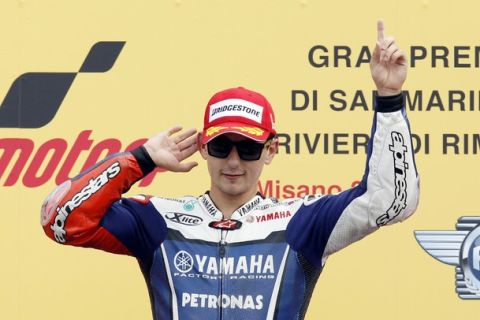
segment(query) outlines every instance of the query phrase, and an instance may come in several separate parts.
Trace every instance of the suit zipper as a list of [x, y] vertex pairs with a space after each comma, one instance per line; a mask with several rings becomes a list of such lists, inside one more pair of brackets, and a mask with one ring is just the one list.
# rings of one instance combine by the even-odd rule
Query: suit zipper
[[221, 230], [221, 239], [219, 243], [220, 268], [220, 282], [221, 280], [220, 287], [219, 307], [220, 313], [220, 320], [224, 319], [223, 314], [222, 300], [224, 288], [224, 266], [223, 259], [225, 258], [226, 244], [225, 237], [226, 239], [227, 230]]

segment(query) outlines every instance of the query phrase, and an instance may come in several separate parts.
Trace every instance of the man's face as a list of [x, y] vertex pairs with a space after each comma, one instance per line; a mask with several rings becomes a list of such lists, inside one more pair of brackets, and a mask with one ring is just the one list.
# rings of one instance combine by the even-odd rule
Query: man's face
[[[211, 177], [211, 191], [228, 196], [233, 196], [252, 195], [256, 193], [258, 180], [262, 171], [264, 164], [269, 164], [272, 160], [278, 149], [278, 142], [275, 140], [267, 142], [266, 146], [262, 149], [260, 159], [252, 161], [246, 161], [241, 159], [235, 146], [226, 158], [219, 158], [211, 156], [208, 152], [206, 145], [201, 146], [200, 151], [203, 158], [207, 160], [208, 169]], [[249, 140], [244, 136], [232, 133], [228, 133], [223, 136], [234, 142]]]

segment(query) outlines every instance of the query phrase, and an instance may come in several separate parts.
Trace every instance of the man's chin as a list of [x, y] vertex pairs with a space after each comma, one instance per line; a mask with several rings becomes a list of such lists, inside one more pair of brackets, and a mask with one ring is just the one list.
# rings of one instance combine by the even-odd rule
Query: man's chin
[[236, 188], [226, 188], [224, 191], [225, 194], [229, 196], [239, 196], [243, 194], [245, 192]]
[[229, 183], [223, 187], [221, 191], [225, 194], [229, 196], [239, 196], [245, 193], [247, 190], [240, 185], [236, 185], [235, 183]]

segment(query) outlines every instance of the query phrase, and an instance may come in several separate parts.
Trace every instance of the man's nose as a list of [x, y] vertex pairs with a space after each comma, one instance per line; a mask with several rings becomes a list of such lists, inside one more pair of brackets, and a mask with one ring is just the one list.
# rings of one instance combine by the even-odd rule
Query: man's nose
[[241, 159], [240, 158], [237, 151], [236, 147], [234, 146], [229, 154], [227, 158], [227, 161], [230, 166], [237, 166], [240, 162]]

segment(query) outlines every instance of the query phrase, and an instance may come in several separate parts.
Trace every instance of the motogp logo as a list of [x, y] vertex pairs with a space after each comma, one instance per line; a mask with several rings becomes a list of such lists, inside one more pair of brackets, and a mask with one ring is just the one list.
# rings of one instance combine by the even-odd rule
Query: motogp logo
[[14, 81], [6, 95], [0, 107], [0, 128], [39, 128], [45, 126], [54, 118], [71, 86], [78, 73], [101, 73], [109, 71], [113, 66], [123, 47], [126, 42], [112, 41], [102, 41], [97, 43], [92, 47], [83, 64], [78, 72], [28, 72], [21, 75]]
[[177, 253], [174, 258], [174, 263], [175, 267], [178, 271], [182, 273], [186, 273], [192, 270], [193, 266], [193, 257], [187, 252], [182, 250]]

